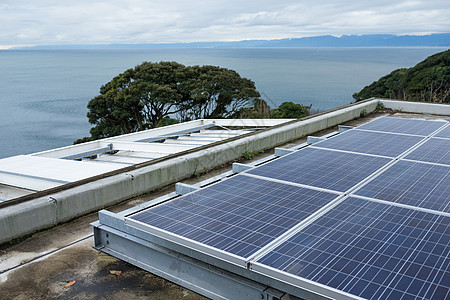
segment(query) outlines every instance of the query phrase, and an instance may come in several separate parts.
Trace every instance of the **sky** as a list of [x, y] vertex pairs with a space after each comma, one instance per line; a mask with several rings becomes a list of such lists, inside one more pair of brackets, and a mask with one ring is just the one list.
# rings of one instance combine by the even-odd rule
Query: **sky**
[[429, 0], [304, 0], [122, 0], [0, 0], [0, 50], [16, 46], [124, 43], [125, 44], [218, 41], [237, 41], [241, 40], [295, 38], [323, 35], [379, 34], [418, 35], [450, 32], [450, 1]]

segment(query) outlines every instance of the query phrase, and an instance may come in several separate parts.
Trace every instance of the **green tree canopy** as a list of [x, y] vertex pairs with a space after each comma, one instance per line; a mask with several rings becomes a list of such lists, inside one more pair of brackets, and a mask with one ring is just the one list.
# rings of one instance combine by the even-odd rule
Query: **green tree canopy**
[[261, 95], [256, 90], [254, 84], [251, 80], [245, 78], [241, 78], [237, 72], [228, 69], [211, 66], [195, 66], [187, 68], [187, 77], [180, 87], [183, 93], [190, 96], [182, 103], [183, 109], [183, 113], [180, 118], [183, 121], [192, 119], [223, 118], [230, 117], [241, 109], [253, 104], [253, 100]]
[[450, 50], [448, 50], [429, 57], [412, 68], [406, 69], [405, 68], [396, 70], [368, 86], [364, 87], [361, 91], [354, 94], [353, 96], [357, 101], [373, 97], [391, 98], [395, 99], [419, 101], [424, 101], [446, 103], [450, 103]]
[[306, 106], [308, 105], [297, 104], [290, 102], [284, 102], [277, 107], [279, 108], [271, 109], [267, 102], [261, 99], [255, 99], [253, 107], [247, 107], [241, 110], [236, 117], [241, 118], [255, 119], [264, 118], [287, 119], [293, 119], [302, 118], [306, 116], [310, 115], [312, 105]]
[[133, 69], [129, 69], [117, 76], [100, 88], [100, 94], [89, 102], [87, 116], [90, 123], [94, 125], [91, 129], [91, 139], [97, 139], [158, 127], [162, 120], [166, 120], [170, 116], [176, 116], [180, 121], [184, 121], [201, 118], [225, 118], [236, 114], [243, 108], [253, 105], [253, 100], [260, 96], [255, 87], [254, 83], [248, 79], [242, 77], [235, 71], [214, 66], [196, 66], [188, 67], [175, 62], [162, 62], [158, 63], [144, 62]]
[[273, 110], [273, 118], [301, 118], [309, 115], [310, 110], [312, 105], [307, 106], [300, 104], [296, 104], [292, 102], [283, 102], [278, 108]]

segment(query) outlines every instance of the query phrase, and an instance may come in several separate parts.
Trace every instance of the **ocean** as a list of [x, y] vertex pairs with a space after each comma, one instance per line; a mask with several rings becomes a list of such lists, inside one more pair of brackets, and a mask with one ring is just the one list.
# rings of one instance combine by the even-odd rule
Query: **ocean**
[[209, 49], [126, 49], [76, 50], [10, 50], [0, 51], [0, 158], [29, 153], [70, 145], [78, 138], [89, 136], [90, 125], [86, 117], [88, 101], [99, 94], [99, 88], [120, 73], [145, 61], [174, 61], [187, 65], [212, 65], [234, 69], [242, 76], [252, 80], [264, 99], [274, 108], [286, 100], [312, 106], [317, 110], [325, 110], [351, 103], [353, 94], [374, 81], [396, 69], [413, 66], [430, 55], [446, 50], [445, 48], [233, 48], [213, 48]]

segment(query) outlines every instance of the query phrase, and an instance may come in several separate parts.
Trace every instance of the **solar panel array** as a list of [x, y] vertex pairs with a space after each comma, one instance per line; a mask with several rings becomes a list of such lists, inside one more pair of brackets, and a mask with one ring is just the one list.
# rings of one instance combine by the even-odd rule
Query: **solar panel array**
[[319, 147], [330, 149], [335, 149], [347, 151], [391, 157], [396, 157], [415, 145], [424, 138], [420, 136], [403, 135], [395, 133], [386, 133], [371, 131], [353, 130], [349, 130], [333, 138], [320, 142]]
[[437, 137], [450, 139], [450, 127], [447, 126], [447, 127], [442, 130], [433, 136]]
[[371, 130], [376, 131], [397, 133], [414, 135], [427, 136], [432, 134], [447, 123], [444, 121], [433, 121], [413, 119], [397, 118], [379, 118], [367, 123], [357, 127], [362, 130]]
[[450, 139], [443, 139], [431, 138], [411, 153], [404, 158], [418, 161], [443, 164], [450, 165]]
[[259, 260], [260, 263], [293, 275], [301, 277], [365, 298], [382, 299], [413, 299], [417, 298], [430, 299], [447, 299], [450, 286], [449, 259], [449, 217], [353, 198], [348, 198], [337, 206]]
[[286, 156], [272, 162], [253, 169], [246, 173], [256, 175], [315, 187], [344, 192], [361, 181], [366, 177], [382, 167], [391, 160], [387, 158], [366, 155], [311, 148], [307, 148]]
[[128, 220], [165, 233], [164, 237], [181, 237], [188, 247], [205, 246], [210, 255], [223, 258], [227, 255], [239, 257], [255, 272], [301, 287], [305, 280], [315, 283], [322, 294], [324, 290], [371, 299], [444, 299], [450, 297], [450, 178], [448, 122], [383, 117], [259, 166], [207, 187], [129, 216]]
[[380, 175], [356, 192], [355, 195], [359, 195], [398, 203], [450, 213], [450, 203], [449, 199], [450, 193], [450, 166], [444, 166], [407, 161], [399, 161]]
[[178, 200], [168, 202], [132, 217], [133, 219], [162, 229], [190, 239], [242, 257], [246, 258], [304, 219], [336, 198], [338, 195], [245, 176], [238, 175], [229, 179], [196, 192], [185, 196]]

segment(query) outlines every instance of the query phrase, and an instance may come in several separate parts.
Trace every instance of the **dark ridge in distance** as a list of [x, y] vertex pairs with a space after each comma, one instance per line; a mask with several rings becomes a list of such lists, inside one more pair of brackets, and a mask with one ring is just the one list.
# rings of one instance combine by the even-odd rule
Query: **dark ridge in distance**
[[8, 50], [35, 50], [80, 49], [137, 49], [180, 48], [252, 48], [265, 47], [269, 48], [298, 47], [450, 47], [450, 33], [438, 33], [440, 34], [418, 35], [400, 35], [402, 36], [387, 34], [355, 35], [344, 35], [340, 37], [329, 35], [288, 39], [266, 40], [247, 40], [232, 42], [201, 42], [179, 43], [159, 43], [137, 44], [82, 44], [60, 45], [45, 45], [26, 47], [15, 47]]

